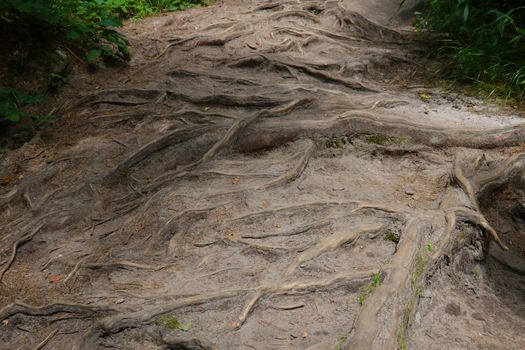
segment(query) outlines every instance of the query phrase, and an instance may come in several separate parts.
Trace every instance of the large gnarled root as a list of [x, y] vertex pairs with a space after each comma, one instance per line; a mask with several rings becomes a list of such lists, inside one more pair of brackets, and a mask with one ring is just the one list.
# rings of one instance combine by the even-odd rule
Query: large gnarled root
[[17, 301], [6, 306], [0, 310], [0, 320], [2, 321], [17, 314], [22, 314], [30, 316], [47, 316], [59, 313], [87, 314], [89, 315], [115, 313], [120, 310], [117, 308], [105, 306], [95, 306], [70, 303], [57, 303], [39, 307], [30, 305]]
[[412, 286], [411, 278], [420, 249], [423, 224], [418, 220], [412, 220], [404, 230], [396, 252], [392, 260], [384, 270], [386, 275], [382, 283], [365, 302], [354, 324], [354, 331], [344, 348], [349, 350], [360, 349], [395, 349], [397, 345], [397, 334], [401, 316], [407, 304]]
[[473, 210], [465, 209], [456, 210], [456, 214], [461, 216], [466, 220], [479, 225], [488, 233], [490, 238], [494, 240], [504, 251], [509, 249], [501, 240], [497, 232], [488, 222], [480, 210], [478, 200], [480, 193], [480, 187], [486, 187], [495, 183], [504, 183], [510, 179], [510, 175], [516, 170], [514, 167], [523, 167], [522, 161], [523, 155], [517, 155], [491, 173], [476, 177], [477, 183], [471, 181], [465, 176], [460, 157], [456, 156], [453, 175], [455, 180], [459, 184], [470, 200], [473, 206]]
[[228, 290], [209, 293], [180, 299], [172, 303], [144, 310], [118, 314], [114, 316], [103, 319], [96, 323], [83, 340], [81, 345], [81, 349], [89, 349], [98, 336], [117, 332], [127, 328], [131, 328], [140, 326], [149, 323], [154, 319], [158, 317], [184, 307], [193, 306], [220, 300], [224, 300], [232, 298], [248, 292], [255, 292], [255, 296], [251, 298], [242, 311], [237, 321], [233, 325], [235, 329], [241, 327], [259, 300], [266, 295], [275, 295], [301, 293], [308, 290], [312, 290], [325, 289], [344, 282], [348, 283], [352, 281], [361, 284], [368, 279], [377, 274], [377, 270], [363, 271], [340, 273], [334, 276], [321, 280], [316, 281], [294, 282], [279, 284], [270, 284], [257, 287]]

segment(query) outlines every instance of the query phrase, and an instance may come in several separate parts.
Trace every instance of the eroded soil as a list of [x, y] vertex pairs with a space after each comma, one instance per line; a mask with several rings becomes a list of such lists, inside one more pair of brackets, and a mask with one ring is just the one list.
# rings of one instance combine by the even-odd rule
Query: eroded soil
[[399, 10], [398, 1], [224, 1], [210, 7], [166, 15], [126, 25], [134, 53], [131, 66], [78, 74], [56, 104], [62, 121], [2, 160], [0, 271], [0, 348], [99, 349], [525, 349], [525, 309], [523, 181], [525, 125], [521, 118], [472, 98], [446, 93], [424, 85], [428, 75], [422, 47], [409, 27], [412, 2]]

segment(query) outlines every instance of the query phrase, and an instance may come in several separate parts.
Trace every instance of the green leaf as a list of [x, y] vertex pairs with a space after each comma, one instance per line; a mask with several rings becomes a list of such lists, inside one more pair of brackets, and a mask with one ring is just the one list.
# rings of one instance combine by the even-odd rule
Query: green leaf
[[78, 30], [72, 29], [67, 32], [66, 37], [71, 40], [75, 40], [80, 38], [83, 35]]
[[87, 57], [88, 62], [91, 63], [95, 62], [101, 55], [101, 50], [97, 49], [93, 49], [88, 52]]
[[463, 13], [463, 18], [464, 22], [466, 22], [469, 16], [469, 9], [468, 5], [466, 6], [465, 7]]
[[100, 23], [104, 26], [109, 27], [120, 27], [122, 26], [122, 22], [119, 18], [115, 17], [110, 17], [106, 19]]
[[20, 121], [21, 117], [21, 116], [20, 112], [16, 111], [9, 111], [5, 113], [4, 118], [9, 121], [13, 122], [17, 122]]

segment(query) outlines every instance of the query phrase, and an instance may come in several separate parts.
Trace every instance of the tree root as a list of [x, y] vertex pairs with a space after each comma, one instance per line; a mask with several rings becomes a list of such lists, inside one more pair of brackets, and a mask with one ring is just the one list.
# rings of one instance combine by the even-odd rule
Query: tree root
[[262, 54], [254, 54], [236, 60], [230, 63], [227, 63], [229, 67], [236, 68], [251, 68], [255, 66], [266, 65], [272, 66], [277, 69], [290, 68], [295, 68], [313, 77], [332, 83], [340, 84], [350, 89], [373, 92], [379, 92], [371, 87], [368, 87], [359, 82], [353, 81], [338, 77], [324, 71], [313, 68], [307, 65], [293, 62], [289, 62], [281, 60], [272, 59]]
[[47, 316], [59, 313], [69, 313], [86, 315], [107, 314], [115, 313], [121, 311], [118, 309], [113, 307], [103, 306], [95, 306], [70, 303], [56, 303], [49, 305], [38, 307], [30, 305], [17, 301], [0, 309], [0, 322], [17, 314], [22, 314], [30, 316]]
[[378, 348], [395, 349], [397, 345], [397, 333], [401, 316], [407, 303], [406, 296], [411, 287], [410, 277], [420, 249], [422, 224], [417, 220], [412, 220], [407, 225], [389, 267], [385, 269], [386, 276], [382, 283], [366, 301], [353, 325], [354, 331], [345, 345], [345, 349], [373, 349]]
[[52, 338], [59, 330], [60, 329], [56, 329], [54, 330], [48, 334], [48, 336], [37, 345], [33, 350], [39, 350], [46, 346], [47, 344]]
[[183, 175], [194, 169], [203, 163], [212, 159], [223, 149], [230, 144], [237, 135], [257, 120], [257, 119], [277, 114], [285, 114], [296, 107], [298, 101], [293, 100], [283, 104], [280, 107], [251, 114], [243, 118], [240, 118], [234, 121], [223, 137], [220, 139], [198, 160], [185, 166], [178, 170], [171, 172], [169, 172], [153, 180], [151, 184], [142, 192], [148, 192], [157, 189], [175, 176]]
[[18, 248], [24, 244], [32, 240], [35, 236], [45, 225], [45, 223], [41, 223], [43, 224], [38, 225], [33, 231], [26, 235], [21, 238], [14, 243], [12, 248], [12, 252], [8, 261], [6, 265], [0, 272], [0, 283], [4, 283], [2, 281], [4, 275], [9, 269], [14, 261], [15, 260]]
[[315, 222], [311, 223], [299, 226], [299, 227], [290, 230], [279, 232], [273, 232], [265, 234], [257, 234], [259, 235], [251, 234], [245, 234], [241, 235], [241, 238], [248, 239], [262, 239], [274, 237], [284, 237], [297, 235], [308, 232], [308, 231], [321, 229], [330, 225], [333, 220], [325, 220], [327, 221]]
[[339, 273], [332, 277], [312, 282], [293, 282], [285, 284], [269, 284], [261, 286], [255, 289], [255, 294], [247, 303], [239, 316], [237, 321], [233, 324], [233, 329], [239, 329], [245, 322], [259, 300], [267, 295], [279, 295], [283, 294], [290, 295], [303, 292], [306, 290], [315, 290], [329, 287], [335, 284], [347, 281], [362, 281], [370, 278], [376, 274], [378, 270], [371, 270], [355, 273]]
[[298, 267], [305, 262], [313, 259], [321, 255], [326, 252], [334, 250], [348, 243], [354, 242], [361, 234], [374, 233], [382, 229], [385, 225], [377, 224], [374, 225], [369, 225], [355, 228], [354, 230], [347, 232], [339, 232], [321, 240], [314, 246], [306, 250], [297, 256], [296, 257], [289, 266], [286, 271], [287, 275], [293, 274]]
[[463, 209], [457, 209], [456, 214], [457, 216], [481, 226], [489, 235], [505, 252], [509, 249], [501, 240], [495, 229], [490, 225], [480, 210], [478, 200], [480, 191], [479, 188], [481, 184], [487, 186], [499, 181], [503, 178], [508, 180], [508, 177], [504, 176], [504, 172], [512, 173], [514, 169], [512, 165], [517, 164], [521, 166], [520, 162], [523, 157], [522, 155], [517, 155], [504, 164], [503, 167], [497, 168], [493, 173], [478, 178], [479, 183], [475, 184], [468, 179], [464, 174], [459, 157], [456, 155], [453, 174], [455, 180], [461, 187], [470, 200], [475, 210]]
[[279, 295], [283, 294], [290, 295], [297, 293], [301, 293], [307, 290], [315, 290], [329, 287], [342, 282], [354, 281], [358, 283], [362, 283], [377, 273], [377, 269], [371, 271], [367, 271], [348, 273], [340, 273], [332, 277], [323, 280], [300, 282], [295, 282], [284, 284], [270, 284], [257, 287], [228, 290], [209, 293], [180, 299], [172, 303], [144, 310], [125, 313], [122, 313], [102, 319], [96, 323], [84, 338], [81, 345], [81, 349], [89, 349], [95, 339], [100, 336], [106, 334], [115, 333], [127, 328], [137, 327], [143, 324], [149, 323], [155, 318], [184, 307], [193, 306], [236, 297], [243, 293], [254, 291], [256, 294], [248, 303], [242, 311], [238, 319], [233, 325], [234, 328], [240, 328], [259, 300], [266, 295]]
[[171, 235], [168, 247], [168, 253], [174, 253], [176, 249], [182, 246], [181, 242], [184, 237], [179, 237], [184, 233], [178, 228], [182, 220], [187, 227], [195, 221], [205, 217], [212, 211], [215, 209], [223, 206], [229, 204], [229, 202], [226, 203], [222, 203], [209, 207], [197, 209], [193, 209], [185, 210], [172, 218], [164, 225], [162, 229], [158, 231], [156, 235], [154, 235], [152, 242], [146, 251], [150, 252], [153, 247], [153, 245], [162, 240], [166, 237]]
[[450, 147], [492, 148], [514, 146], [525, 142], [525, 129], [524, 125], [482, 130], [456, 129], [435, 127], [414, 123], [401, 119], [389, 117], [385, 115], [379, 116], [369, 112], [356, 112], [352, 111], [330, 119], [319, 121], [284, 121], [266, 120], [258, 123], [256, 127], [246, 129], [245, 137], [240, 141], [240, 148], [246, 151], [253, 151], [271, 147], [275, 145], [293, 141], [303, 137], [313, 138], [351, 135], [374, 134], [378, 133], [400, 137], [413, 142], [435, 147], [445, 146]]
[[218, 127], [210, 126], [191, 126], [181, 129], [177, 129], [149, 142], [131, 154], [112, 171], [105, 178], [121, 174], [153, 153], [167, 147], [196, 137], [212, 130]]

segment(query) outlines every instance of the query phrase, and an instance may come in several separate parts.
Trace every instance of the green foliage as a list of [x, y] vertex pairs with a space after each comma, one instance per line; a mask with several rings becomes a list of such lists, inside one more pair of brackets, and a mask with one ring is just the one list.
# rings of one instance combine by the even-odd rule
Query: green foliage
[[371, 135], [366, 138], [366, 142], [377, 145], [384, 146], [398, 145], [402, 143], [402, 139], [397, 137], [380, 134], [374, 134], [376, 135]]
[[[141, 17], [167, 10], [180, 10], [200, 5], [207, 4], [207, 0], [0, 0], [0, 41], [7, 64], [11, 82], [4, 79], [1, 84], [15, 86], [20, 72], [26, 71], [31, 62], [36, 60], [53, 61], [50, 57], [66, 48], [70, 51], [80, 52], [87, 62], [92, 64], [102, 60], [109, 62], [129, 59], [129, 43], [125, 36], [118, 31], [125, 19], [132, 17]], [[25, 115], [19, 110], [22, 106], [41, 102], [42, 96], [32, 96], [10, 87], [0, 88], [0, 122], [17, 122]], [[65, 77], [59, 72], [50, 72], [47, 89], [53, 89], [65, 83]], [[33, 115], [31, 117], [38, 125], [50, 121], [53, 117]], [[64, 53], [66, 63], [68, 57]]]
[[378, 272], [378, 273], [374, 275], [371, 282], [367, 285], [362, 288], [361, 287], [359, 298], [359, 305], [363, 305], [365, 301], [367, 296], [374, 292], [374, 291], [382, 282], [382, 276], [381, 272]]
[[186, 332], [190, 330], [193, 324], [189, 323], [185, 323], [181, 322], [175, 317], [170, 316], [172, 317], [166, 317], [155, 322], [159, 325], [162, 325], [168, 329], [173, 331], [178, 330], [180, 330]]
[[344, 148], [345, 141], [343, 139], [337, 138], [327, 138], [325, 142], [325, 146], [328, 148]]
[[429, 7], [428, 11], [419, 17], [416, 23], [416, 27], [447, 33], [447, 37], [440, 40], [438, 54], [444, 57], [451, 58], [454, 63], [452, 71], [457, 73], [461, 76], [478, 83], [487, 91], [504, 93], [508, 97], [512, 96], [522, 99], [525, 93], [525, 8], [523, 1], [515, 0], [490, 1], [478, 0], [427, 0]]
[[142, 18], [147, 16], [165, 11], [173, 11], [184, 10], [193, 7], [197, 7], [202, 5], [206, 5], [210, 2], [206, 0], [105, 0], [105, 2], [112, 12], [117, 14], [123, 18]]
[[78, 50], [83, 50], [89, 62], [93, 62], [100, 57], [113, 58], [125, 58], [129, 55], [127, 39], [115, 29], [123, 25], [120, 17], [112, 12], [104, 0], [94, 0], [90, 1], [74, 0], [5, 0], [0, 3], [0, 29], [19, 39], [25, 40], [32, 49], [49, 49], [57, 45], [68, 45]]
[[422, 275], [425, 269], [426, 264], [427, 260], [426, 256], [423, 254], [419, 254], [415, 265], [415, 269], [413, 273], [412, 280], [413, 278], [413, 283], [417, 282], [417, 281]]
[[[31, 105], [40, 103], [45, 100], [45, 96], [41, 95], [30, 95], [23, 92], [17, 89], [9, 87], [4, 88], [0, 88], [0, 122], [16, 122], [20, 121], [25, 114], [19, 110], [20, 108], [27, 105]], [[35, 116], [35, 118], [42, 118], [44, 117]]]
[[400, 237], [398, 233], [392, 230], [388, 230], [385, 235], [384, 240], [394, 242], [392, 243], [398, 244], [400, 240]]

